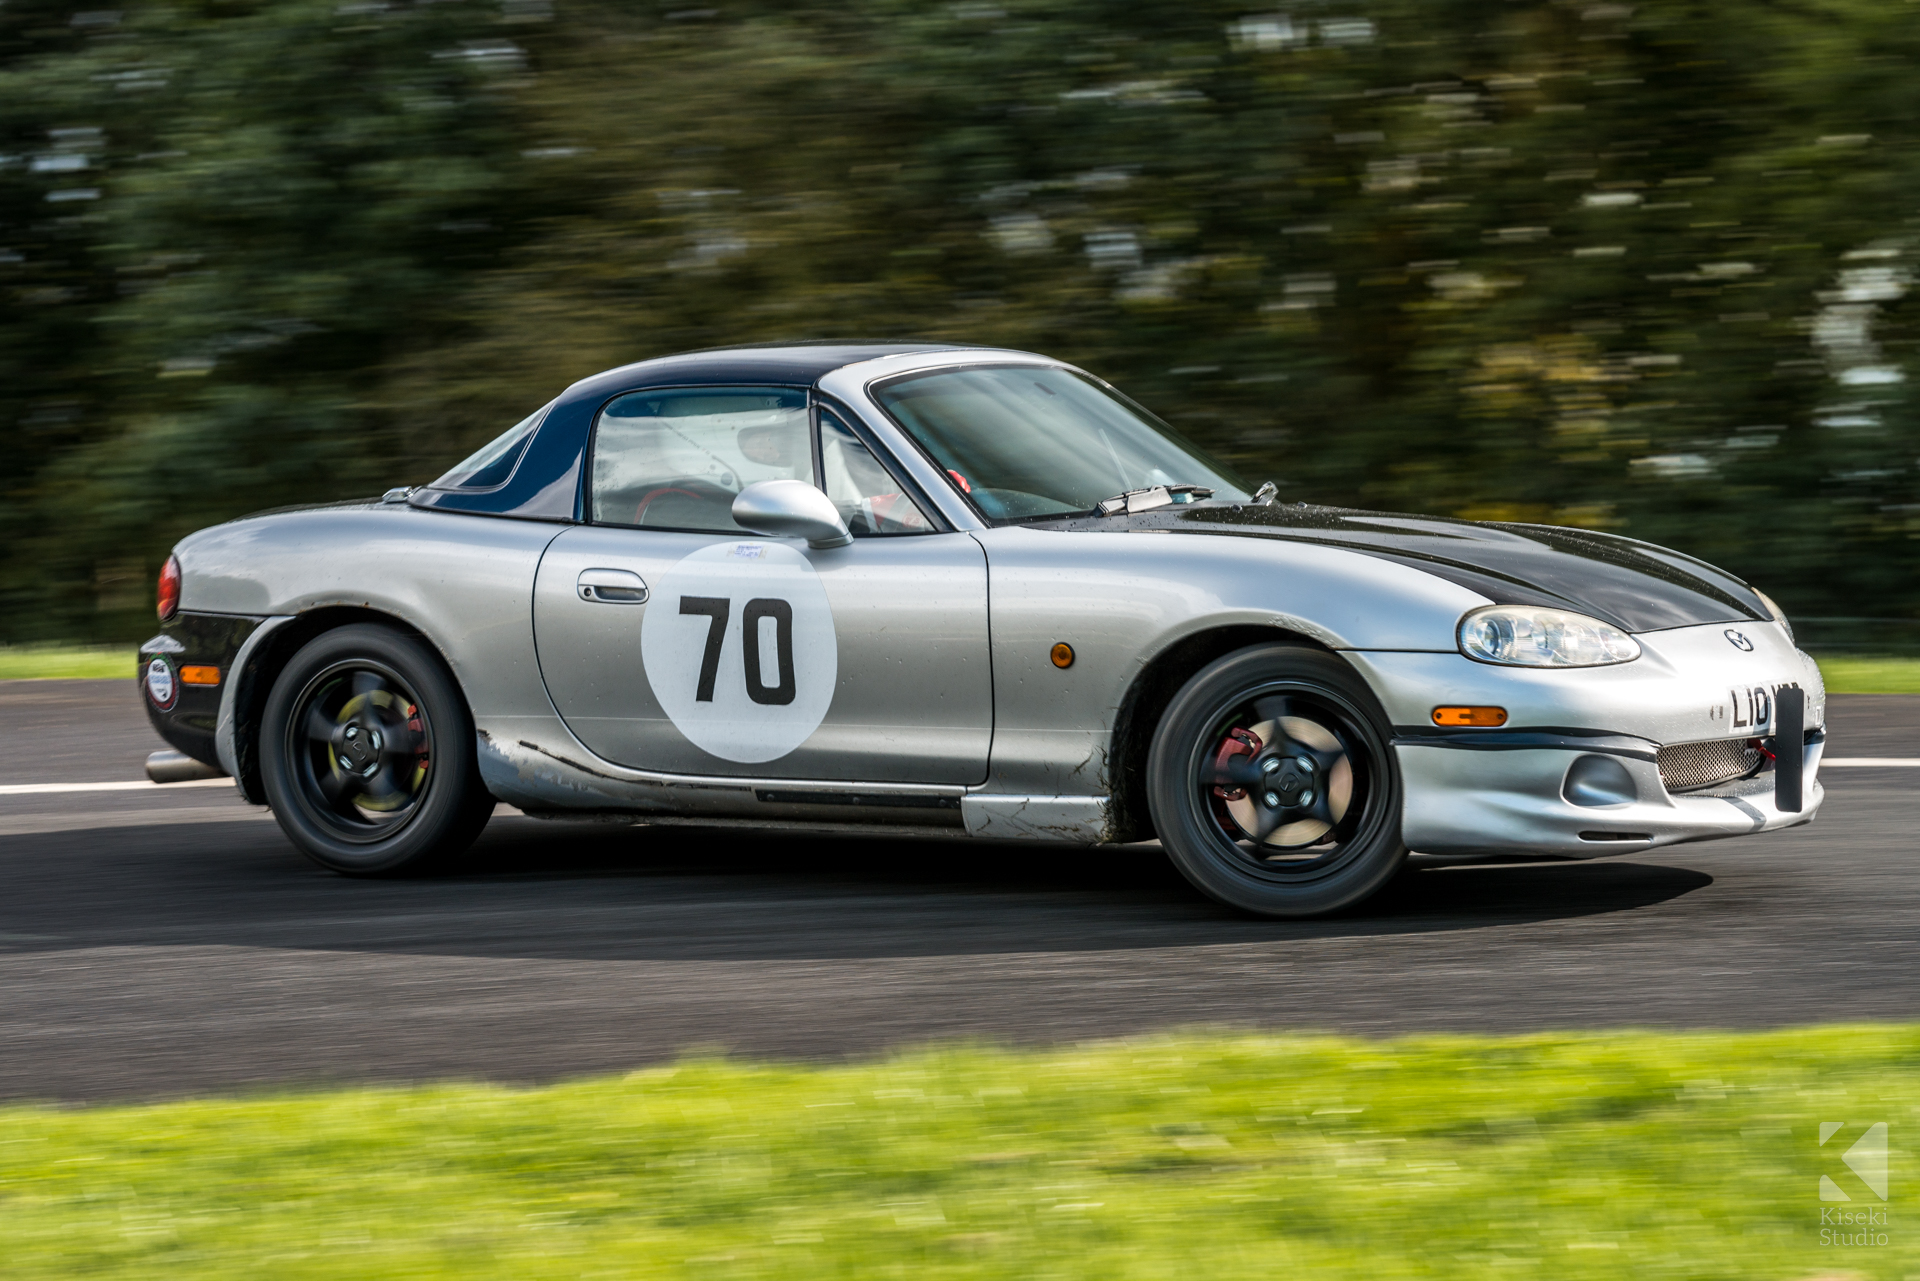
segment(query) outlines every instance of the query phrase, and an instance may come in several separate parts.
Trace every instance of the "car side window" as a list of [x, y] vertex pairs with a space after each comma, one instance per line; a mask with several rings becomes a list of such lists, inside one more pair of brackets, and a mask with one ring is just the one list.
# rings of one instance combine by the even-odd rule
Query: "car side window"
[[857, 536], [925, 533], [932, 529], [931, 522], [861, 440], [833, 412], [823, 409], [819, 416], [823, 489], [839, 510], [851, 533]]
[[813, 480], [806, 392], [787, 388], [707, 387], [634, 392], [616, 399], [603, 408], [595, 428], [590, 488], [590, 514], [595, 523], [699, 532], [745, 533], [731, 518], [731, 502], [746, 485], [769, 479]]

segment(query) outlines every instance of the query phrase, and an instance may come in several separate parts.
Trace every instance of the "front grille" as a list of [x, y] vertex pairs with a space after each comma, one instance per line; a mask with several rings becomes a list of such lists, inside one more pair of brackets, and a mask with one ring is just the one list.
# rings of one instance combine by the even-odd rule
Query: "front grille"
[[1745, 777], [1758, 771], [1767, 757], [1750, 739], [1724, 739], [1719, 740], [1668, 745], [1660, 748], [1657, 755], [1658, 767], [1668, 792], [1685, 792], [1709, 787]]

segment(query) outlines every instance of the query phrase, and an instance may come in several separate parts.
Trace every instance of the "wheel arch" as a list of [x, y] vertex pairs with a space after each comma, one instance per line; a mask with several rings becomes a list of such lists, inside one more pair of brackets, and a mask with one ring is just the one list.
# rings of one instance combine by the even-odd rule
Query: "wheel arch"
[[301, 613], [266, 636], [250, 656], [234, 692], [233, 745], [237, 783], [248, 803], [265, 804], [265, 794], [258, 749], [260, 722], [269, 693], [284, 668], [303, 646], [318, 636], [346, 625], [367, 623], [382, 625], [424, 642], [440, 660], [464, 699], [466, 693], [441, 647], [418, 627], [399, 615], [363, 606], [323, 606]]
[[1224, 656], [1256, 644], [1285, 643], [1335, 654], [1329, 646], [1306, 634], [1269, 625], [1229, 624], [1193, 632], [1166, 646], [1144, 665], [1127, 688], [1114, 722], [1108, 759], [1109, 839], [1118, 842], [1152, 839], [1157, 835], [1148, 804], [1146, 783], [1147, 763], [1155, 729], [1171, 700], [1193, 675]]

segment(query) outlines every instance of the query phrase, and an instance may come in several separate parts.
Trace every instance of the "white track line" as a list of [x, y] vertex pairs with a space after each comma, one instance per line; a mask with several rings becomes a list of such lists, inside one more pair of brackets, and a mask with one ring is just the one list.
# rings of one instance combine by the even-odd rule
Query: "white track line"
[[93, 792], [216, 787], [231, 787], [234, 779], [228, 777], [162, 784], [146, 781], [129, 781], [78, 783], [56, 783], [0, 785], [0, 795], [28, 795]]
[[1920, 767], [1920, 758], [1870, 757], [1848, 758], [1824, 758], [1821, 763], [1821, 768], [1834, 767]]

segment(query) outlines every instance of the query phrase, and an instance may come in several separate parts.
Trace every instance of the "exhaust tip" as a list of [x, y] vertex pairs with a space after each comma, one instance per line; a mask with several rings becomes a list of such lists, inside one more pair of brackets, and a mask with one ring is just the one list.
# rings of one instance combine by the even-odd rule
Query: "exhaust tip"
[[150, 781], [157, 784], [164, 784], [226, 777], [225, 771], [192, 758], [178, 751], [164, 750], [151, 753], [146, 760], [146, 774]]

